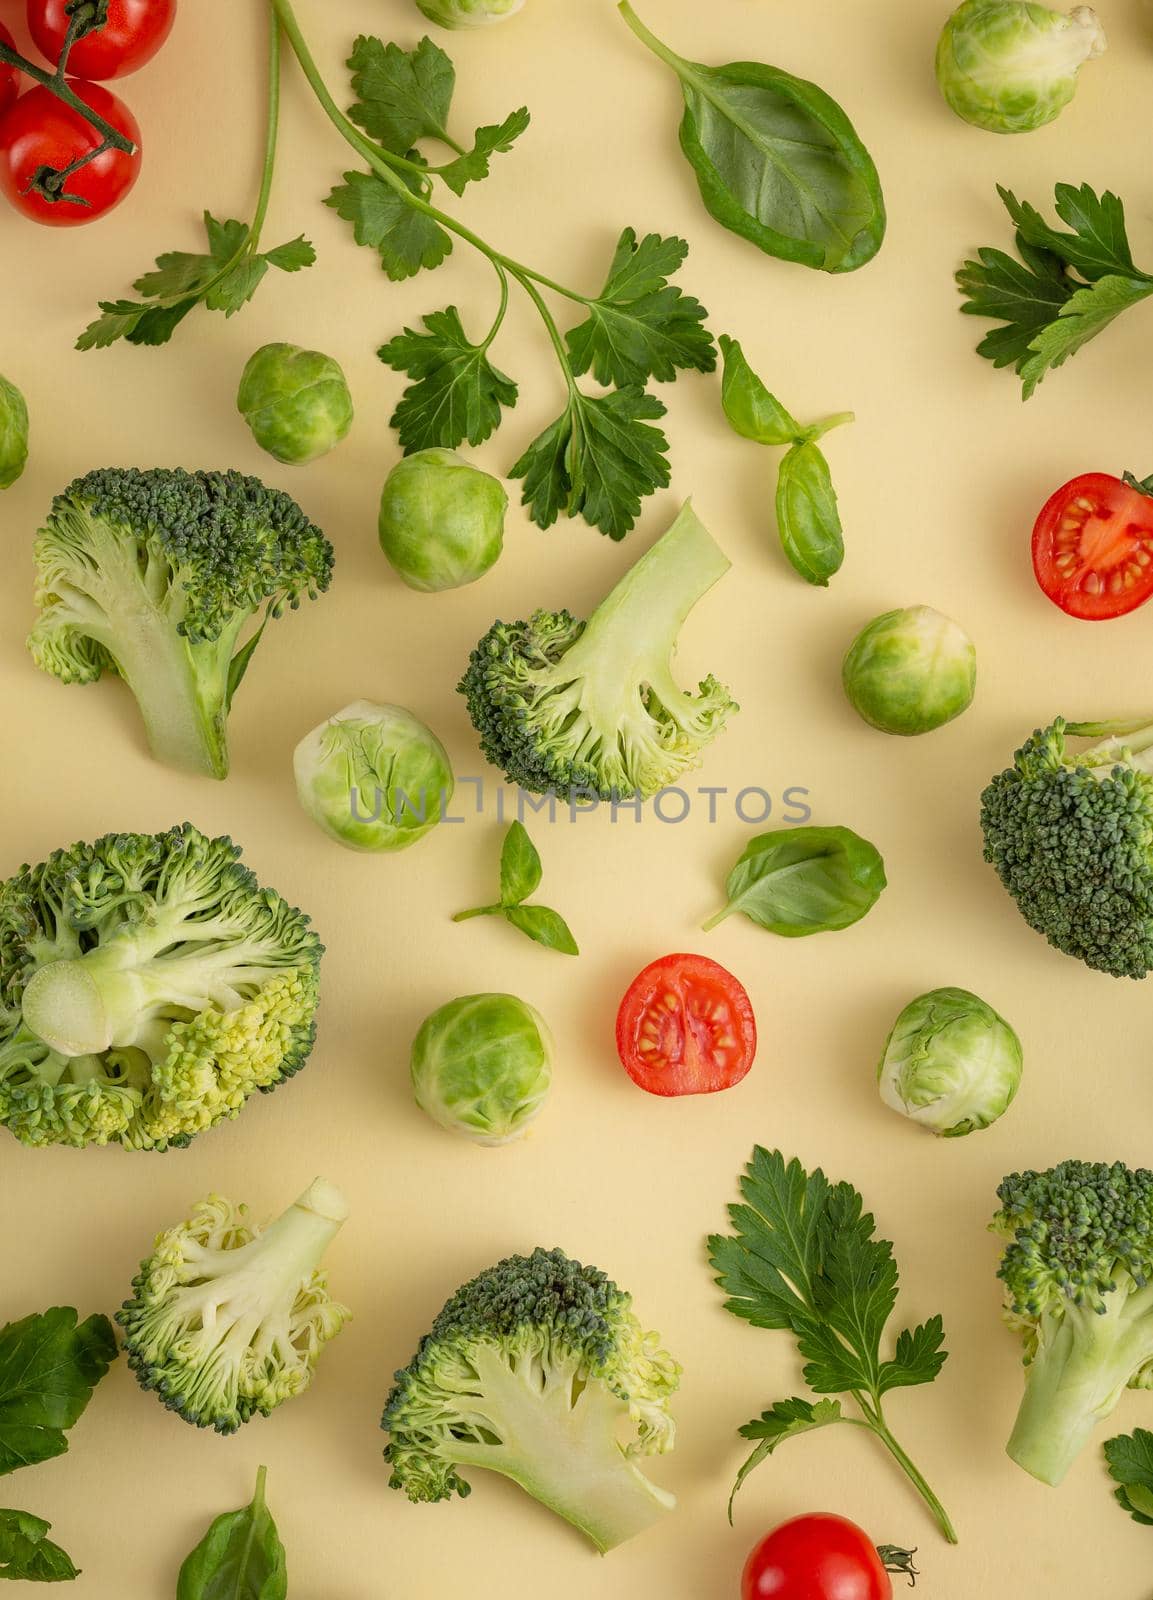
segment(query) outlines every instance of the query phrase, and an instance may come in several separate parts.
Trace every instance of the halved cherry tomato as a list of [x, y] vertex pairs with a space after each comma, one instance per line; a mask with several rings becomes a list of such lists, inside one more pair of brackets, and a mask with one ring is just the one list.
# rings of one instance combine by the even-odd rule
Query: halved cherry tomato
[[140, 130], [129, 108], [102, 86], [69, 79], [69, 85], [82, 100], [138, 146], [133, 156], [110, 148], [67, 179], [66, 191], [81, 198], [86, 204], [64, 198], [53, 201], [27, 188], [41, 167], [60, 170], [102, 141], [92, 124], [41, 85], [22, 95], [0, 119], [0, 189], [17, 209], [32, 220], [56, 226], [78, 226], [100, 218], [120, 202], [136, 182], [140, 166]]
[[731, 973], [710, 958], [689, 954], [672, 954], [650, 964], [636, 977], [621, 1003], [616, 1024], [616, 1043], [621, 1062], [634, 1082], [650, 1093], [667, 1097], [716, 1092], [738, 1084], [751, 1068], [756, 1050], [756, 1026], [751, 1003], [743, 986]]
[[[863, 1530], [847, 1519], [831, 1514], [810, 1514], [787, 1521], [762, 1540], [751, 1552], [742, 1576], [742, 1600], [892, 1600], [893, 1590], [884, 1559]], [[892, 1570], [914, 1575], [910, 1552], [886, 1549], [885, 1556], [893, 1561]]]
[[[106, 80], [125, 76], [141, 68], [155, 55], [170, 34], [176, 15], [176, 0], [109, 0], [107, 20], [103, 27], [76, 41], [69, 55], [68, 71], [88, 80]], [[69, 27], [68, 0], [27, 0], [27, 22], [37, 47], [51, 64], [56, 64]]]
[[[20, 92], [23, 75], [14, 67], [6, 63], [0, 63], [0, 115], [2, 115], [15, 100]], [[0, 22], [0, 41], [10, 48], [16, 49], [14, 36], [4, 24]]]
[[1086, 620], [1104, 620], [1129, 613], [1153, 597], [1153, 498], [1110, 474], [1090, 473], [1071, 480], [1048, 499], [1035, 524], [1032, 541], [1033, 564], [1038, 582], [1046, 596], [1070, 616]]

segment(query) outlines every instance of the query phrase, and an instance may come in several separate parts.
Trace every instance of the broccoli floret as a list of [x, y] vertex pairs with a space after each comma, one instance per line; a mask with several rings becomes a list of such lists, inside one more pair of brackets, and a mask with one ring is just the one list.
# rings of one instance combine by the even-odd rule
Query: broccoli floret
[[319, 1178], [276, 1221], [262, 1229], [249, 1222], [246, 1207], [214, 1195], [197, 1204], [187, 1222], [161, 1233], [133, 1282], [134, 1294], [117, 1314], [129, 1365], [143, 1388], [155, 1391], [163, 1404], [190, 1423], [229, 1435], [257, 1414], [265, 1416], [309, 1387], [322, 1347], [339, 1332], [351, 1313], [330, 1296], [320, 1259], [348, 1216], [347, 1200], [335, 1186]]
[[112, 834], [62, 850], [0, 884], [0, 1121], [26, 1146], [120, 1143], [136, 1150], [186, 1146], [198, 1132], [238, 1113], [253, 1091], [269, 1092], [305, 1064], [314, 1040], [321, 944], [307, 917], [257, 881], [228, 837], [209, 839], [188, 823], [161, 834]]
[[585, 624], [566, 612], [538, 612], [528, 621], [495, 624], [476, 646], [459, 690], [464, 695], [485, 756], [521, 788], [565, 798], [647, 799], [699, 764], [704, 750], [738, 706], [716, 678], [706, 677], [696, 697], [678, 688], [670, 664], [680, 630], [694, 604], [728, 571], [730, 563], [687, 503], [671, 528], [625, 576]]
[[[331, 545], [289, 496], [240, 473], [113, 469], [90, 471], [57, 496], [35, 544], [39, 617], [28, 640], [36, 664], [67, 683], [91, 683], [107, 671], [123, 677], [139, 703], [152, 753], [165, 764], [223, 779], [228, 771], [227, 717], [233, 696], [267, 620], [328, 588], [334, 559]], [[263, 608], [266, 615], [254, 632], [247, 627]]]
[[1005, 1286], [1005, 1320], [1022, 1334], [1027, 1372], [1024, 1397], [1008, 1447], [1009, 1456], [1045, 1484], [1059, 1484], [1096, 1425], [1110, 1416], [1126, 1387], [1153, 1389], [1153, 1171], [1070, 1159], [1045, 1172], [1026, 1171], [1008, 1176], [997, 1189], [1002, 1206], [991, 1227], [1008, 1241], [998, 1273]]
[[[1059, 718], [1050, 727], [1037, 731], [1016, 754], [1014, 766], [994, 778], [981, 797], [985, 857], [995, 868], [1028, 923], [1058, 949], [1112, 975], [1143, 978], [1153, 965], [1153, 730], [1104, 724], [1071, 724]], [[1110, 738], [1079, 756], [1066, 750], [1066, 738], [1110, 734]]]
[[408, 1367], [398, 1373], [381, 1424], [392, 1435], [384, 1454], [392, 1469], [390, 1483], [414, 1501], [438, 1501], [471, 1492], [458, 1468], [484, 1468], [503, 1474], [584, 1533], [602, 1553], [645, 1529], [676, 1503], [641, 1473], [635, 1458], [672, 1449], [675, 1427], [667, 1405], [679, 1382], [680, 1367], [633, 1315], [630, 1298], [601, 1272], [571, 1260], [562, 1251], [537, 1249], [529, 1257], [511, 1256], [461, 1287], [441, 1310]]

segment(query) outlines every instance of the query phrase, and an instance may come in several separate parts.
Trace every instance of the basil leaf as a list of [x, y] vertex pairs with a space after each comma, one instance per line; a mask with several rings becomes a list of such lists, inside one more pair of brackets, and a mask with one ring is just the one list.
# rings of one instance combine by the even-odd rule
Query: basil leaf
[[796, 571], [811, 584], [825, 586], [842, 565], [844, 554], [843, 536], [836, 496], [826, 458], [816, 443], [804, 442], [792, 447], [781, 462], [776, 495], [776, 513], [780, 540], [786, 556]]
[[832, 273], [855, 270], [875, 256], [885, 236], [885, 208], [876, 167], [842, 108], [819, 87], [773, 67], [753, 62], [739, 62], [716, 68], [684, 60], [646, 29], [626, 0], [618, 7], [637, 37], [678, 74], [686, 105], [680, 131], [681, 148], [695, 171], [702, 199], [715, 219], [768, 254]]
[[887, 884], [883, 861], [875, 847], [846, 827], [788, 827], [752, 839], [727, 879], [728, 905], [703, 926], [707, 931], [738, 911], [762, 928], [790, 938], [846, 928], [867, 914]]
[[75, 1308], [56, 1307], [0, 1328], [0, 1475], [59, 1456], [69, 1448], [65, 1432], [75, 1424], [87, 1406], [93, 1390], [117, 1355], [115, 1336], [106, 1317], [97, 1314], [79, 1325]]
[[562, 916], [550, 908], [532, 905], [526, 906], [506, 907], [504, 913], [507, 921], [536, 942], [547, 948], [571, 955], [579, 955], [579, 947]]
[[74, 1580], [78, 1575], [78, 1571], [65, 1551], [46, 1537], [51, 1527], [50, 1523], [28, 1513], [0, 1508], [0, 1580], [21, 1580], [35, 1582], [54, 1582]]
[[541, 859], [521, 821], [513, 821], [503, 843], [500, 868], [500, 889], [502, 905], [506, 908], [517, 905], [529, 897], [539, 887], [542, 876]]
[[286, 1555], [264, 1498], [266, 1468], [260, 1467], [253, 1501], [245, 1508], [219, 1516], [182, 1565], [177, 1586], [177, 1600], [287, 1600]]
[[800, 440], [805, 432], [801, 426], [771, 393], [750, 366], [739, 343], [723, 334], [719, 340], [724, 359], [722, 387], [722, 404], [727, 419], [736, 434], [766, 445], [785, 445]]

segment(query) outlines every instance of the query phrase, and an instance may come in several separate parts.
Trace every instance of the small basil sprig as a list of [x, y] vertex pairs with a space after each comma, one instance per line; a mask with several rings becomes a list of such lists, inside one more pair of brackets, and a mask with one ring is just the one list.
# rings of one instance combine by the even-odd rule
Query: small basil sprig
[[555, 911], [547, 907], [523, 903], [539, 888], [542, 876], [541, 858], [522, 823], [515, 821], [510, 826], [502, 847], [500, 875], [500, 902], [457, 913], [452, 921], [461, 922], [479, 916], [499, 915], [534, 941], [550, 949], [574, 956], [579, 954], [579, 948], [565, 920]]
[[883, 861], [876, 847], [846, 827], [787, 827], [752, 839], [727, 878], [728, 904], [703, 926], [706, 932], [737, 911], [761, 927], [789, 938], [846, 928], [868, 913], [887, 884]]
[[753, 372], [738, 342], [724, 335], [719, 341], [724, 357], [722, 404], [732, 430], [763, 445], [790, 446], [779, 470], [776, 498], [776, 515], [782, 547], [793, 568], [812, 585], [825, 586], [842, 564], [844, 553], [842, 527], [827, 460], [815, 441], [832, 429], [854, 420], [851, 412], [839, 413], [803, 428]]
[[259, 1468], [253, 1500], [247, 1507], [216, 1517], [203, 1539], [181, 1565], [176, 1600], [287, 1600], [286, 1554], [265, 1501], [266, 1467]]

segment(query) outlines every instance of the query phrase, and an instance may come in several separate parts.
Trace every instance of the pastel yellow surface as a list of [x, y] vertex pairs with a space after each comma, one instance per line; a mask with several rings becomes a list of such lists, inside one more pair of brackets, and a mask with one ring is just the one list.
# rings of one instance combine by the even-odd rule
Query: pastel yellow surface
[[[71, 350], [98, 297], [121, 295], [160, 249], [198, 248], [197, 213], [248, 216], [257, 181], [264, 19], [256, 0], [185, 0], [170, 46], [122, 90], [145, 130], [145, 174], [122, 211], [92, 229], [54, 233], [0, 213], [0, 368], [25, 389], [34, 425], [29, 471], [3, 498], [1, 869], [110, 829], [161, 829], [183, 819], [236, 837], [255, 871], [313, 914], [327, 946], [319, 1046], [303, 1076], [182, 1154], [0, 1150], [0, 1319], [63, 1303], [113, 1311], [155, 1232], [212, 1189], [274, 1213], [320, 1172], [348, 1188], [354, 1215], [330, 1255], [333, 1287], [357, 1312], [306, 1396], [228, 1441], [185, 1427], [115, 1367], [60, 1459], [0, 1483], [0, 1499], [50, 1517], [92, 1600], [164, 1600], [211, 1516], [246, 1501], [259, 1463], [288, 1550], [292, 1600], [733, 1599], [746, 1549], [777, 1520], [812, 1508], [845, 1512], [882, 1540], [919, 1546], [926, 1600], [1143, 1599], [1153, 1570], [1153, 1537], [1113, 1506], [1097, 1448], [1087, 1450], [1059, 1493], [1031, 1481], [1002, 1452], [1022, 1386], [1017, 1344], [999, 1322], [996, 1243], [984, 1232], [1002, 1173], [1067, 1157], [1153, 1159], [1153, 1015], [1149, 990], [1087, 971], [1030, 933], [981, 859], [975, 809], [980, 788], [1038, 721], [1149, 709], [1153, 611], [1099, 628], [1066, 620], [1037, 594], [1026, 551], [1033, 515], [1054, 487], [1083, 469], [1150, 471], [1152, 311], [1136, 309], [1022, 405], [1016, 383], [972, 354], [983, 325], [960, 316], [951, 273], [973, 246], [1009, 242], [994, 183], [1045, 203], [1056, 179], [1112, 188], [1128, 200], [1136, 259], [1153, 259], [1148, 115], [1153, 53], [1145, 7], [1102, 0], [1111, 52], [1087, 68], [1075, 102], [1050, 129], [1006, 140], [964, 126], [938, 97], [931, 56], [948, 0], [649, 0], [644, 14], [679, 50], [712, 62], [755, 57], [817, 80], [845, 105], [881, 168], [891, 221], [883, 253], [861, 272], [837, 279], [771, 260], [710, 221], [677, 147], [678, 87], [601, 0], [533, 0], [508, 27], [439, 37], [457, 60], [461, 125], [494, 120], [527, 101], [533, 129], [454, 210], [507, 251], [592, 291], [622, 226], [681, 233], [692, 245], [683, 279], [802, 420], [851, 406], [859, 421], [827, 440], [846, 524], [847, 561], [828, 592], [807, 588], [783, 562], [771, 518], [774, 457], [727, 432], [714, 379], [688, 376], [666, 390], [674, 479], [621, 547], [576, 522], [542, 534], [514, 509], [502, 563], [477, 586], [435, 598], [409, 593], [390, 573], [375, 542], [376, 498], [398, 449], [386, 423], [403, 385], [373, 351], [420, 312], [455, 302], [476, 326], [492, 307], [492, 272], [462, 245], [439, 274], [392, 286], [321, 199], [353, 160], [288, 67], [283, 146], [267, 241], [307, 231], [320, 255], [310, 273], [271, 277], [238, 318], [194, 313], [167, 349]], [[594, 604], [690, 495], [736, 567], [689, 623], [679, 663], [685, 683], [715, 670], [745, 707], [708, 759], [702, 784], [810, 789], [814, 821], [850, 824], [883, 849], [892, 885], [866, 921], [843, 934], [786, 942], [735, 919], [706, 938], [697, 931], [750, 832], [722, 798], [717, 820], [536, 822], [548, 901], [565, 911], [585, 950], [578, 964], [536, 948], [493, 920], [453, 927], [449, 914], [488, 896], [501, 834], [490, 808], [394, 859], [366, 860], [329, 842], [296, 806], [292, 746], [330, 712], [361, 696], [410, 706], [445, 739], [461, 777], [485, 773], [455, 684], [470, 647], [495, 616]], [[391, 1378], [452, 1288], [503, 1253], [556, 1243], [613, 1274], [685, 1364], [678, 1451], [653, 1471], [681, 1500], [674, 1518], [604, 1562], [512, 1486], [480, 1474], [469, 1503], [416, 1508], [388, 1489], [377, 1420]], [[339, 554], [332, 593], [268, 631], [232, 716], [234, 772], [225, 784], [184, 779], [149, 761], [131, 700], [113, 683], [69, 690], [34, 669], [22, 646], [31, 615], [30, 540], [52, 494], [89, 466], [240, 467], [291, 491], [331, 536]], [[791, 1444], [743, 1490], [730, 1531], [723, 1506], [741, 1451], [736, 1426], [801, 1383], [789, 1336], [750, 1329], [723, 1312], [703, 1255], [754, 1140], [854, 1180], [897, 1250], [905, 1322], [942, 1311], [952, 1355], [938, 1383], [891, 1397], [891, 1423], [953, 1513], [962, 1544], [947, 1549], [912, 1492], [871, 1440], [848, 1429]], [[532, 1138], [507, 1150], [477, 1150], [440, 1132], [412, 1105], [407, 1046], [423, 1015], [454, 995], [488, 989], [515, 990], [549, 1016], [560, 1046], [556, 1088]], [[716, 1097], [664, 1103], [635, 1091], [616, 1064], [611, 1025], [623, 987], [650, 958], [681, 948], [708, 951], [746, 981], [761, 1024], [761, 1056], [741, 1088]], [[889, 1023], [911, 996], [942, 983], [973, 988], [1015, 1024], [1027, 1050], [1024, 1089], [1003, 1123], [967, 1140], [939, 1143], [880, 1105], [873, 1069]], [[923, 601], [956, 616], [976, 639], [981, 671], [975, 708], [943, 732], [903, 742], [864, 727], [840, 696], [839, 657], [861, 624], [882, 609]], [[313, 467], [283, 468], [258, 451], [233, 405], [250, 351], [275, 338], [324, 349], [343, 363], [358, 409], [348, 442]], [[498, 473], [560, 408], [558, 377], [528, 307], [516, 306], [497, 358], [522, 383], [520, 406], [477, 459]], [[358, 31], [415, 43], [423, 28], [409, 0], [299, 0], [300, 18], [343, 102], [342, 59]], [[1118, 1428], [1153, 1422], [1153, 1399], [1133, 1393], [1117, 1411]]]

